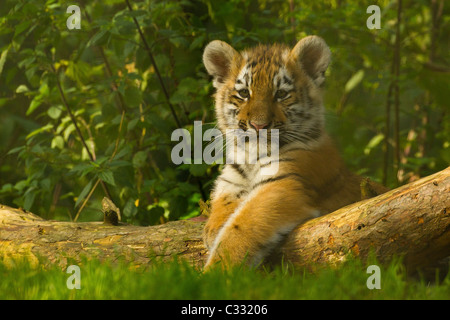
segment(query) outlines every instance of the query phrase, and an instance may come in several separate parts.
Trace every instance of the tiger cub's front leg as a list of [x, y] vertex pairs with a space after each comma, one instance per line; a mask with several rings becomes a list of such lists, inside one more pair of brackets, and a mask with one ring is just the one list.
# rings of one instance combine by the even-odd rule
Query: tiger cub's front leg
[[247, 182], [243, 172], [238, 165], [232, 165], [226, 165], [221, 175], [217, 179], [215, 183], [214, 191], [211, 197], [211, 204], [210, 215], [203, 231], [203, 239], [206, 246], [210, 251], [219, 231], [242, 201], [242, 199], [247, 193]]
[[211, 205], [210, 216], [204, 228], [203, 233], [203, 239], [206, 246], [210, 251], [214, 241], [220, 229], [225, 223], [229, 216], [234, 212], [237, 207], [239, 203], [238, 197], [234, 194], [227, 193], [217, 197], [212, 200]]
[[311, 218], [316, 217], [318, 212], [308, 204], [308, 198], [300, 190], [304, 187], [295, 179], [286, 178], [267, 183], [253, 190], [228, 219], [218, 233], [210, 250], [210, 255], [204, 268], [208, 268], [220, 260], [223, 267], [239, 264], [244, 261], [252, 265], [257, 265], [299, 224]]

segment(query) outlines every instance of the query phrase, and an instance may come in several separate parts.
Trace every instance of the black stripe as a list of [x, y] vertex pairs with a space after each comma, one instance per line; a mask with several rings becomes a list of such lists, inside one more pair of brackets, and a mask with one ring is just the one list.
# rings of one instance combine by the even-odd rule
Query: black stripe
[[295, 100], [287, 105], [285, 106], [288, 107], [293, 107], [291, 106], [295, 105], [299, 104], [299, 102], [295, 97]]
[[294, 84], [293, 83], [292, 80], [288, 79], [285, 75], [283, 78], [284, 82], [290, 85]]
[[249, 76], [247, 72], [244, 76], [245, 83], [248, 88], [249, 79]]
[[299, 151], [300, 150], [305, 151], [305, 149], [300, 147], [296, 147], [298, 148], [287, 149], [289, 150], [284, 150], [283, 153], [295, 151]]
[[296, 173], [289, 173], [287, 174], [281, 175], [276, 177], [267, 179], [259, 182], [253, 186], [253, 189], [255, 189], [260, 186], [265, 184], [278, 181], [289, 178], [292, 178], [299, 181], [303, 183], [305, 183], [305, 179], [300, 175]]
[[295, 115], [299, 117], [303, 120], [310, 120], [312, 118], [312, 114], [310, 113], [308, 113], [303, 110], [296, 110], [294, 113]]
[[236, 95], [232, 95], [232, 97], [241, 101], [242, 101], [246, 100]]
[[242, 197], [241, 196], [247, 193], [245, 190], [241, 190], [240, 192], [236, 194], [236, 198], [238, 199]]
[[284, 162], [295, 161], [295, 159], [291, 158], [283, 158], [285, 159], [281, 159], [270, 161], [272, 162], [266, 163], [261, 165], [260, 168], [263, 168], [272, 164], [272, 163], [279, 162], [277, 163]]
[[220, 177], [217, 179], [233, 185], [243, 188], [245, 188], [247, 187], [242, 184], [236, 183], [228, 180], [222, 177]]
[[[247, 125], [246, 121], [242, 120], [240, 120], [238, 124], [239, 128], [245, 131], [247, 131], [248, 127], [247, 129]], [[244, 138], [245, 140], [245, 137]], [[250, 140], [250, 137], [249, 138]]]
[[303, 136], [305, 136], [309, 138], [311, 140], [316, 140], [322, 136], [322, 131], [318, 123], [314, 123], [314, 125], [310, 128], [304, 132], [303, 131]]
[[237, 172], [245, 179], [247, 179], [247, 174], [242, 168], [239, 164], [231, 164], [231, 167]]

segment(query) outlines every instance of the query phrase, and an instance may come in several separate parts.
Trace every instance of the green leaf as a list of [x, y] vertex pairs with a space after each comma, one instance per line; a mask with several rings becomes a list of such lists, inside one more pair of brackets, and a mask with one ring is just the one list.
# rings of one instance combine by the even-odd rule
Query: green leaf
[[40, 98], [44, 97], [48, 97], [49, 95], [50, 90], [48, 84], [46, 83], [44, 83], [40, 86], [39, 91], [39, 96]]
[[365, 70], [361, 69], [352, 76], [347, 82], [345, 86], [345, 92], [347, 93], [351, 91], [361, 82], [364, 77], [364, 71]]
[[31, 57], [26, 58], [18, 63], [18, 65], [21, 69], [23, 67], [28, 68], [28, 66], [32, 64], [32, 63], [36, 61], [36, 57], [35, 56], [31, 56]]
[[16, 36], [22, 33], [23, 31], [27, 30], [32, 22], [33, 21], [27, 20], [24, 21], [16, 26], [15, 27], [15, 32], [14, 36]]
[[124, 99], [126, 104], [130, 107], [135, 108], [133, 107], [138, 107], [142, 100], [142, 94], [140, 90], [136, 87], [132, 86], [126, 88], [124, 94]]
[[134, 156], [132, 162], [134, 167], [137, 168], [141, 168], [145, 166], [147, 158], [147, 152], [145, 151], [138, 151]]
[[206, 35], [202, 34], [194, 39], [190, 45], [189, 49], [192, 50], [197, 49], [195, 48], [200, 48], [202, 47], [206, 37], [204, 36]]
[[29, 134], [27, 135], [26, 140], [27, 140], [32, 137], [42, 132], [49, 131], [54, 128], [52, 124], [48, 124], [44, 126], [33, 131]]
[[38, 96], [36, 96], [31, 102], [29, 107], [26, 113], [27, 116], [31, 114], [37, 108], [42, 104], [42, 101], [40, 97]]
[[52, 181], [48, 178], [44, 178], [46, 179], [41, 180], [39, 184], [40, 184], [40, 187], [46, 191], [50, 191], [51, 187], [52, 187], [51, 182]]
[[9, 46], [7, 49], [3, 51], [0, 57], [0, 75], [1, 75], [6, 59], [9, 49]]
[[210, 165], [206, 164], [202, 163], [203, 164], [194, 164], [190, 165], [189, 170], [192, 175], [198, 177], [204, 176], [206, 173], [209, 166]]
[[64, 139], [67, 141], [69, 138], [70, 134], [74, 131], [75, 131], [75, 125], [72, 123], [70, 123], [64, 131]]
[[22, 192], [25, 187], [29, 185], [29, 182], [26, 180], [22, 180], [18, 182], [14, 185], [14, 189], [19, 190], [17, 191]]
[[101, 30], [94, 35], [92, 37], [88, 42], [86, 46], [87, 47], [89, 47], [93, 45], [102, 45], [106, 43], [107, 37], [104, 37], [108, 32], [110, 30], [104, 29], [102, 30]]
[[23, 85], [19, 85], [16, 90], [16, 93], [21, 93], [28, 92], [30, 91], [26, 85], [22, 84]]
[[68, 66], [65, 72], [66, 75], [71, 79], [80, 83], [81, 84], [86, 84], [90, 79], [91, 73], [94, 69], [91, 65], [81, 60], [76, 61], [78, 62], [69, 61]]
[[115, 160], [119, 159], [131, 153], [131, 147], [129, 146], [125, 146], [115, 155], [114, 160]]
[[369, 141], [369, 142], [364, 150], [364, 154], [368, 155], [372, 149], [374, 149], [384, 138], [384, 134], [379, 134], [375, 136]]
[[112, 169], [114, 167], [118, 167], [131, 166], [131, 163], [129, 161], [121, 160], [114, 160], [110, 162], [109, 165]]
[[0, 190], [0, 193], [8, 193], [13, 192], [13, 188], [12, 184], [6, 183], [8, 184], [4, 184]]
[[23, 206], [25, 210], [30, 210], [35, 200], [36, 194], [37, 193], [32, 191], [34, 190], [29, 190], [24, 197], [24, 202]]
[[112, 171], [101, 171], [99, 174], [100, 179], [105, 182], [113, 186], [115, 186], [115, 182], [114, 177]]
[[135, 201], [134, 203], [133, 199], [129, 199], [125, 205], [123, 211], [124, 216], [127, 217], [134, 217], [138, 211], [137, 207], [135, 205]]
[[62, 112], [62, 105], [57, 105], [59, 106], [52, 106], [48, 109], [47, 114], [48, 114], [50, 118], [55, 119], [55, 120], [59, 118]]
[[129, 122], [127, 126], [127, 131], [132, 131], [136, 126], [140, 120], [139, 118], [136, 118], [130, 121]]
[[17, 147], [10, 150], [7, 154], [8, 155], [16, 153], [21, 151], [25, 149], [25, 146], [19, 146], [21, 147]]
[[59, 136], [56, 136], [52, 139], [51, 146], [52, 149], [58, 148], [62, 150], [64, 147], [64, 141], [63, 137], [58, 135]]
[[152, 225], [157, 224], [160, 220], [160, 218], [164, 216], [165, 210], [164, 208], [158, 205], [153, 205], [148, 211], [144, 211], [139, 213], [139, 222], [143, 225]]
[[90, 191], [92, 187], [93, 183], [94, 180], [91, 180], [83, 189], [82, 191], [77, 198], [76, 202], [75, 203], [75, 208], [82, 202]]
[[89, 163], [79, 163], [72, 168], [69, 173], [72, 174], [76, 174], [80, 177], [82, 177], [86, 175], [88, 173], [93, 171], [94, 169], [94, 167]]
[[169, 202], [169, 209], [170, 211], [169, 216], [170, 220], [176, 220], [181, 216], [185, 214], [188, 207], [188, 202], [186, 197], [180, 196], [175, 196], [177, 197], [172, 197]]
[[148, 15], [148, 11], [144, 10], [134, 10], [132, 11], [128, 11], [125, 13], [129, 16], [134, 17], [138, 17]]

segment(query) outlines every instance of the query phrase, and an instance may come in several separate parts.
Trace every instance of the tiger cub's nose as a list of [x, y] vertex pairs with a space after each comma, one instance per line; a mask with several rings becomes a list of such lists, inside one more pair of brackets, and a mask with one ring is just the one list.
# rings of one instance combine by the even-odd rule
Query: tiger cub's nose
[[262, 124], [261, 124], [254, 122], [251, 121], [250, 124], [253, 128], [255, 128], [256, 131], [258, 131], [266, 127], [267, 125], [266, 123]]

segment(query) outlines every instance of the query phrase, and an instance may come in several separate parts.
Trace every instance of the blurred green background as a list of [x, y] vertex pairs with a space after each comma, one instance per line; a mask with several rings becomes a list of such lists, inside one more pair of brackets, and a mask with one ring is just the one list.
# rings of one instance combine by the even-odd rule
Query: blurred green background
[[[25, 208], [48, 219], [87, 221], [102, 219], [101, 200], [108, 192], [122, 212], [122, 220], [135, 224], [148, 225], [199, 215], [198, 201], [209, 197], [212, 183], [220, 170], [220, 165], [173, 165], [170, 156], [172, 147], [171, 134], [174, 129], [182, 127], [192, 132], [195, 119], [203, 121], [205, 129], [214, 126], [213, 88], [201, 61], [202, 50], [209, 41], [220, 38], [239, 50], [260, 43], [282, 42], [293, 45], [302, 37], [314, 34], [323, 37], [333, 51], [332, 63], [327, 73], [325, 100], [327, 112], [327, 128], [338, 145], [347, 164], [353, 171], [381, 182], [392, 188], [443, 169], [450, 164], [450, 24], [449, 5], [442, 0], [350, 1], [330, 0], [320, 1], [232, 0], [130, 1], [131, 12], [125, 0], [77, 1], [69, 4], [79, 5], [81, 16], [80, 29], [69, 30], [66, 24], [71, 14], [66, 12], [69, 3], [59, 0], [3, 0], [0, 10], [0, 204]], [[365, 11], [374, 4], [381, 8], [381, 28], [370, 30], [365, 23], [372, 14]]]

